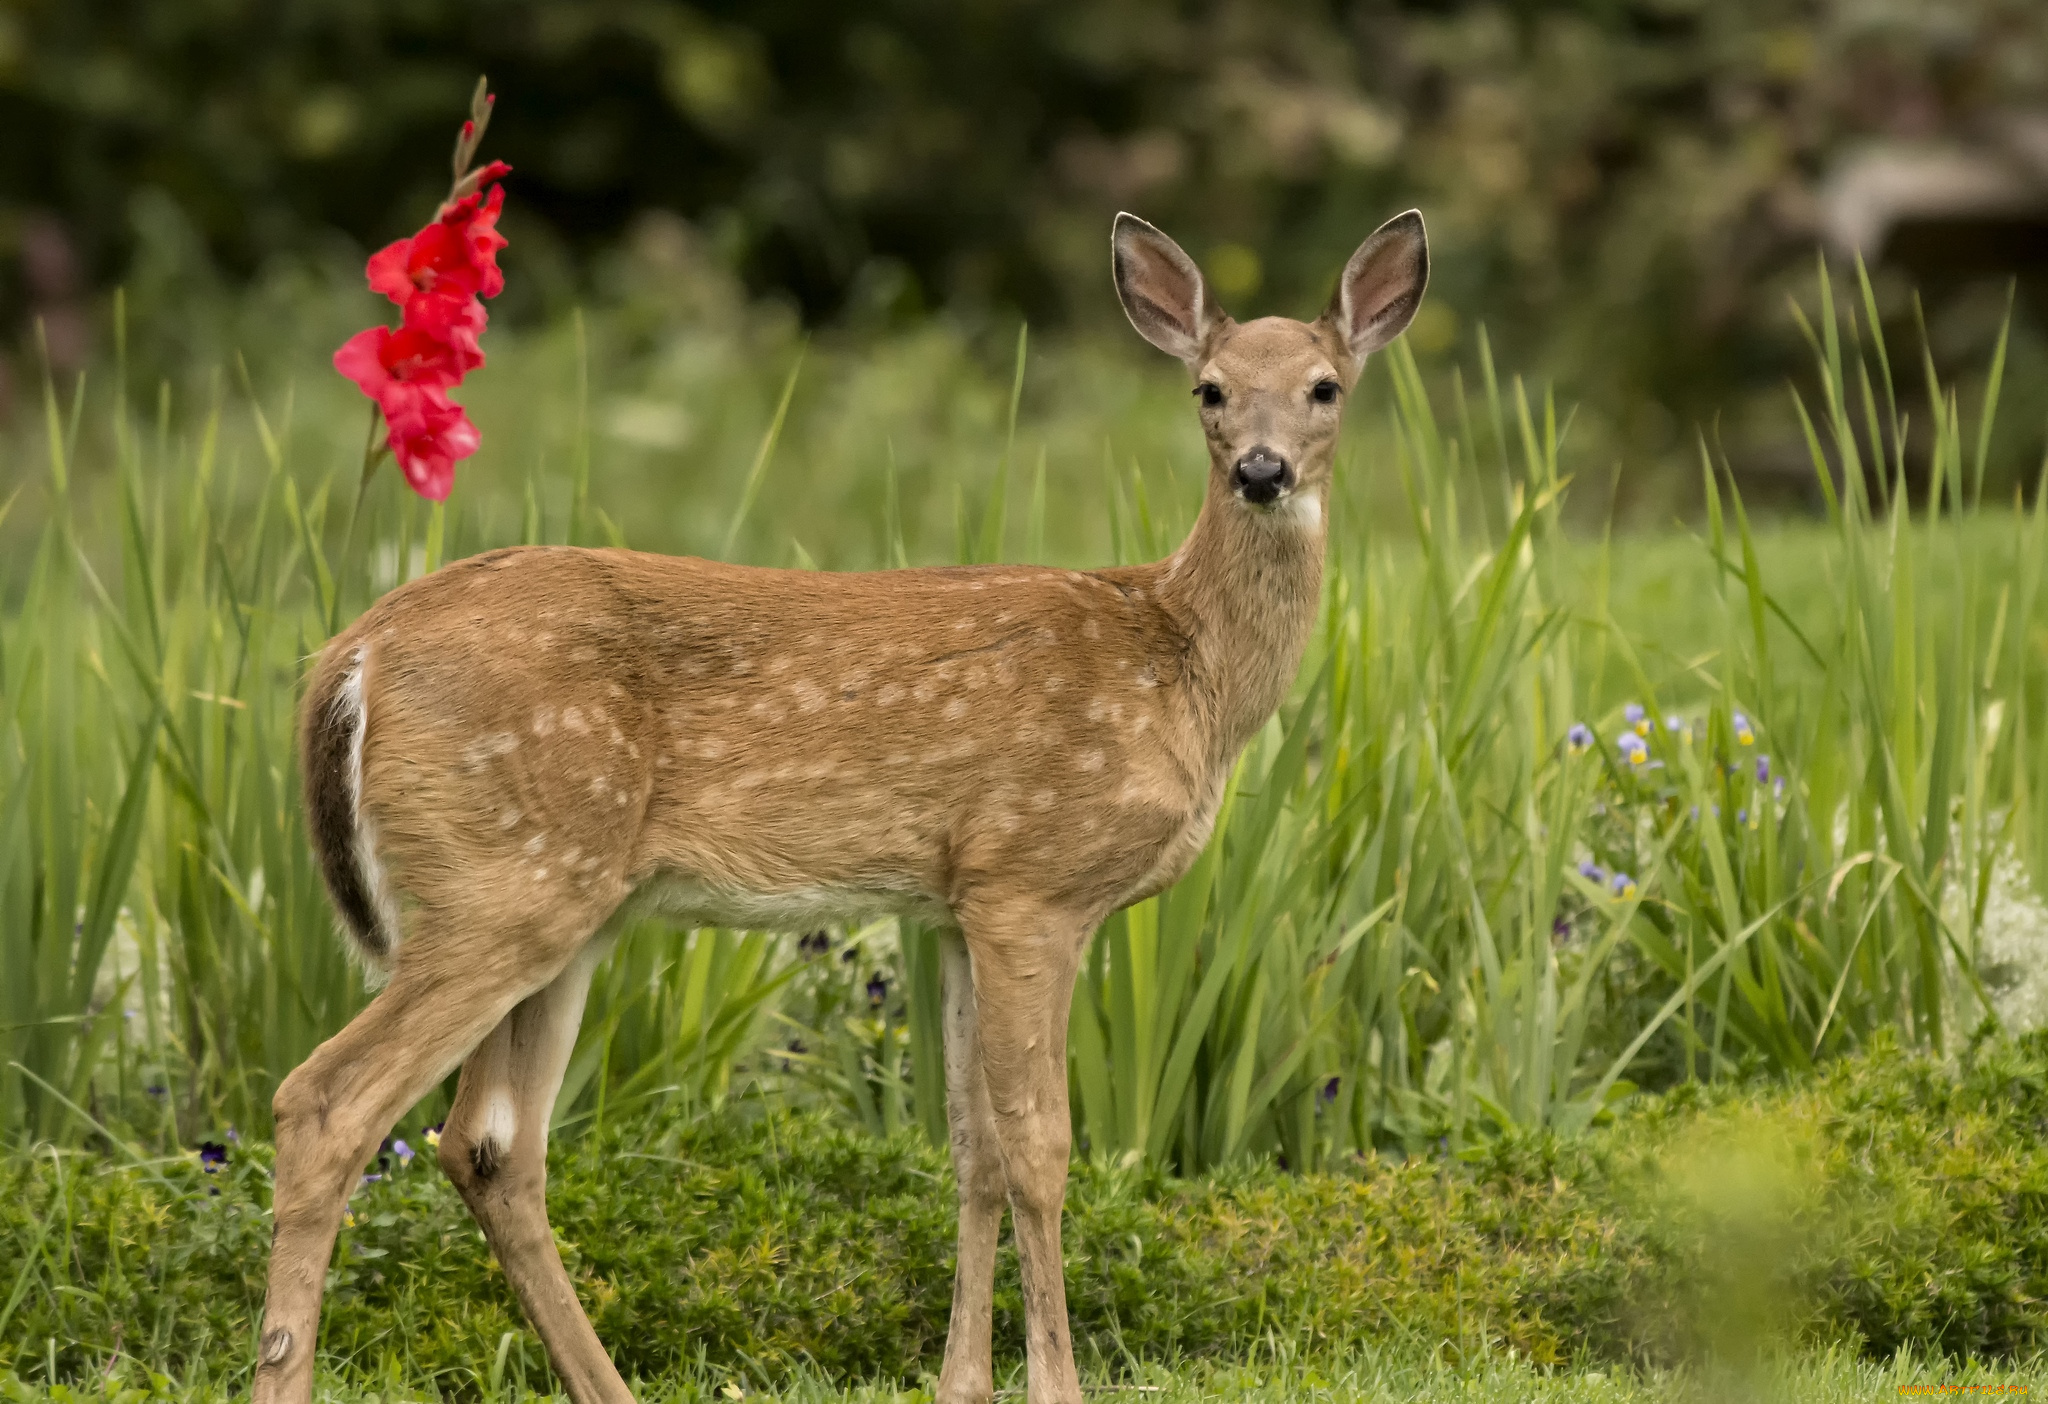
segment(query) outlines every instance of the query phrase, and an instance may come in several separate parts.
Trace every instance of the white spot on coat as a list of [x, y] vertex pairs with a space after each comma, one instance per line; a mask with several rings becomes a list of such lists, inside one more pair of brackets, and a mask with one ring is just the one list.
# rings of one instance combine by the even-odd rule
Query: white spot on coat
[[490, 1142], [502, 1157], [512, 1149], [517, 1129], [516, 1109], [510, 1093], [494, 1089], [487, 1101], [478, 1136], [479, 1143]]

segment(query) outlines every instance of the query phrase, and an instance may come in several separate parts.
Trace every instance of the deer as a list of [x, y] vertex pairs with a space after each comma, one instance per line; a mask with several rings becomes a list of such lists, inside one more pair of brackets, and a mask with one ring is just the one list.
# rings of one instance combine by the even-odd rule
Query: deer
[[789, 931], [892, 913], [940, 928], [945, 1096], [958, 1208], [958, 1250], [938, 1402], [992, 1401], [991, 1280], [1006, 1205], [1021, 1265], [1030, 1404], [1079, 1404], [1060, 1237], [1072, 1143], [1066, 1062], [1069, 1003], [1088, 941], [1108, 914], [1169, 887], [1207, 844], [1230, 770], [1291, 689], [1320, 604], [1329, 497], [1343, 411], [1367, 358], [1410, 325], [1428, 282], [1426, 228], [1411, 209], [1362, 241], [1315, 322], [1270, 316], [1238, 324], [1219, 307], [1195, 260], [1144, 219], [1115, 216], [1111, 268], [1123, 309], [1140, 336], [1187, 366], [1210, 461], [1203, 502], [1189, 535], [1165, 561], [1089, 571], [1002, 565], [835, 573], [750, 567], [615, 549], [516, 547], [461, 560], [392, 590], [324, 646], [310, 672], [299, 724], [307, 829], [344, 934], [382, 985], [363, 1010], [281, 1081], [275, 1095], [274, 1234], [252, 1391], [259, 1404], [309, 1401], [323, 1284], [346, 1204], [367, 1161], [400, 1116], [460, 1068], [437, 1152], [576, 1404], [631, 1400], [559, 1257], [545, 1210], [547, 1134], [593, 973], [627, 919], [661, 913], [690, 925]]

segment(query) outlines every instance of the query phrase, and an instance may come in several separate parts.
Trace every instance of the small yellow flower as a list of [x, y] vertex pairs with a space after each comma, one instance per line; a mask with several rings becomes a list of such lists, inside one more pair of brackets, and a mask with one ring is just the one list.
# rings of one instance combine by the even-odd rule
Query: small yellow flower
[[342, 1221], [342, 1228], [347, 1229], [352, 1229], [356, 1227], [356, 1220], [351, 1210], [345, 1209]]
[[423, 1133], [422, 1138], [427, 1146], [437, 1148], [441, 1141], [441, 1132], [439, 1127], [428, 1127]]

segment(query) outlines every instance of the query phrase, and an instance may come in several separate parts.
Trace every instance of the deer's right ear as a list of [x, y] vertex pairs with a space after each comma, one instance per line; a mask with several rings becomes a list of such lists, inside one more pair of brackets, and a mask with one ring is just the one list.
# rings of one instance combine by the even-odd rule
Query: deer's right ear
[[1133, 326], [1150, 343], [1195, 368], [1213, 331], [1226, 318], [1213, 302], [1198, 266], [1172, 239], [1146, 221], [1128, 213], [1117, 214], [1112, 233], [1113, 274], [1120, 300]]

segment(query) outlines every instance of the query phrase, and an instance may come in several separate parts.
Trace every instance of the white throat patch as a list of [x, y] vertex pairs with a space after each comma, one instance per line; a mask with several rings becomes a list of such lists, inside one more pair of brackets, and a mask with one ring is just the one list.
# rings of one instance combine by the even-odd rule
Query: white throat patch
[[1303, 529], [1313, 529], [1321, 525], [1322, 513], [1320, 495], [1313, 491], [1292, 493], [1276, 507], [1275, 516], [1287, 521]]

